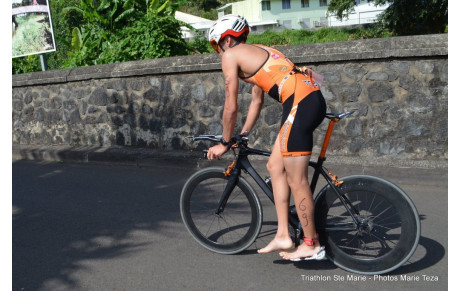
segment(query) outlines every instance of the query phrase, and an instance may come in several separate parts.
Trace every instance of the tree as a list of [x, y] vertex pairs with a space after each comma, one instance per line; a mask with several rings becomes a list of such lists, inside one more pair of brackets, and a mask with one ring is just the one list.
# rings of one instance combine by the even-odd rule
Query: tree
[[224, 5], [231, 2], [236, 2], [233, 0], [193, 0], [195, 1], [187, 0], [171, 0], [175, 2], [182, 1], [183, 5], [181, 5], [180, 11], [197, 16], [213, 20], [217, 20], [217, 12], [215, 9]]
[[220, 6], [222, 4], [217, 0], [198, 0], [197, 3], [200, 8], [206, 11], [208, 11], [214, 8], [216, 8]]
[[181, 36], [180, 29], [181, 23], [174, 18], [174, 13], [179, 4], [166, 0], [81, 0], [80, 6], [68, 7], [66, 11], [74, 11], [79, 13], [85, 22], [81, 26], [72, 29], [72, 50], [69, 54], [70, 58], [66, 61], [66, 67], [71, 67], [119, 62], [149, 58], [154, 58], [188, 54], [187, 45]]
[[[379, 16], [379, 22], [386, 28], [398, 35], [413, 35], [420, 34], [443, 33], [448, 23], [448, 0], [369, 0], [369, 2], [374, 2], [375, 5], [381, 5], [387, 2], [391, 5]], [[355, 0], [331, 0], [327, 11], [336, 15], [340, 19], [347, 18], [349, 13], [353, 12], [356, 2]]]

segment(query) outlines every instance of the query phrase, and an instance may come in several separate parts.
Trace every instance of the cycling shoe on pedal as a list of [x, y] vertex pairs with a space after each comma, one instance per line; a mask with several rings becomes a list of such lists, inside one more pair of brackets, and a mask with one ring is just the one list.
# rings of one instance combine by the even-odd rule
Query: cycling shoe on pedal
[[308, 260], [325, 260], [326, 258], [326, 254], [325, 247], [323, 246], [321, 246], [320, 250], [315, 255], [308, 257], [303, 258], [291, 259], [291, 261], [295, 261], [295, 262], [299, 261]]

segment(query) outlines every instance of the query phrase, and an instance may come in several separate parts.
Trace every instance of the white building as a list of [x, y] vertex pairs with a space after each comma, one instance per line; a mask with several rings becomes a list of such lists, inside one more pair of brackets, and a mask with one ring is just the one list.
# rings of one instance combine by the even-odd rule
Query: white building
[[[366, 0], [355, 0], [359, 4], [354, 7], [354, 11], [347, 18], [340, 21], [333, 15], [328, 15], [327, 10], [329, 0], [245, 0], [243, 1], [233, 2], [217, 9], [219, 17], [229, 13], [241, 15], [246, 18], [251, 28], [251, 33], [261, 33], [268, 29], [279, 31], [286, 29], [311, 29], [329, 26], [333, 27], [364, 24], [376, 22], [378, 14], [382, 13], [389, 5], [376, 6]], [[175, 18], [188, 24], [199, 31], [207, 35], [209, 28], [213, 25], [214, 21], [178, 11], [176, 11]], [[184, 26], [181, 27], [183, 38], [188, 41], [194, 37], [196, 32]]]
[[388, 8], [389, 4], [387, 3], [383, 5], [377, 6], [372, 3], [361, 3], [363, 4], [355, 5], [354, 12], [349, 14], [347, 19], [344, 19], [340, 22], [335, 16], [331, 15], [328, 18], [328, 26], [334, 26], [334, 27], [338, 26], [355, 25], [372, 23], [376, 21], [379, 14], [383, 12]]
[[330, 0], [245, 0], [227, 4], [224, 6], [216, 9], [220, 17], [225, 14], [235, 14], [240, 15], [246, 18], [254, 33], [260, 33], [268, 29], [280, 31], [286, 29], [311, 29], [329, 26], [341, 26], [370, 23], [377, 20], [377, 15], [385, 10], [388, 6], [388, 4], [376, 7], [373, 3], [368, 3], [368, 0], [356, 0], [357, 5], [354, 8], [354, 12], [349, 14], [349, 18], [339, 22], [336, 17], [329, 15], [327, 11]]
[[[175, 14], [175, 19], [179, 20], [188, 24], [199, 31], [207, 35], [207, 32], [212, 25], [213, 25], [214, 21], [196, 16], [178, 11], [176, 11]], [[181, 26], [181, 30], [183, 38], [187, 41], [191, 40], [195, 35], [197, 33], [185, 26]]]

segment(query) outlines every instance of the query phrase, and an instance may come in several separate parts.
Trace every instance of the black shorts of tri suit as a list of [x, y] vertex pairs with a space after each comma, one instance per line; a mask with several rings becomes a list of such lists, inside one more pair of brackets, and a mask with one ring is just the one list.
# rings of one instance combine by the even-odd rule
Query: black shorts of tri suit
[[311, 155], [313, 146], [313, 132], [321, 123], [325, 117], [326, 111], [326, 103], [320, 89], [312, 92], [300, 100], [296, 106], [294, 103], [295, 99], [294, 94], [286, 99], [283, 105], [283, 111], [281, 127], [279, 136], [281, 152], [283, 157], [300, 156]]

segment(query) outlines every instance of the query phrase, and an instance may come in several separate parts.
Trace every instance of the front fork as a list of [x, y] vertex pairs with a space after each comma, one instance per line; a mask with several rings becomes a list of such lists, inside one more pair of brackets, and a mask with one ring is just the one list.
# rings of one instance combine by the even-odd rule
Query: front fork
[[224, 210], [230, 196], [230, 195], [234, 189], [238, 182], [241, 171], [239, 168], [235, 168], [233, 163], [224, 173], [225, 176], [229, 176], [230, 177], [224, 190], [221, 197], [218, 207], [215, 212], [215, 215], [219, 216]]

